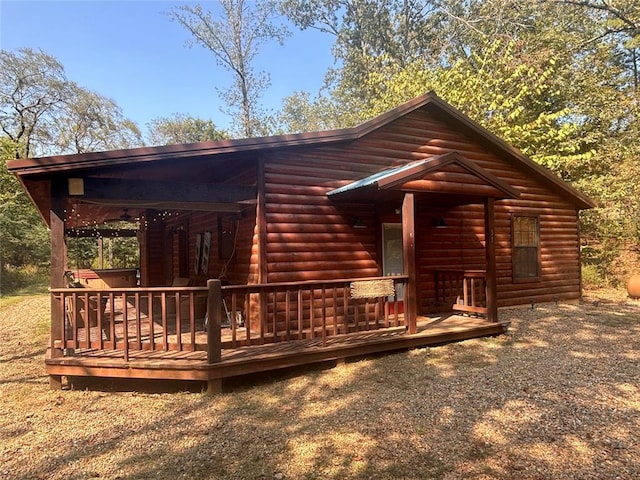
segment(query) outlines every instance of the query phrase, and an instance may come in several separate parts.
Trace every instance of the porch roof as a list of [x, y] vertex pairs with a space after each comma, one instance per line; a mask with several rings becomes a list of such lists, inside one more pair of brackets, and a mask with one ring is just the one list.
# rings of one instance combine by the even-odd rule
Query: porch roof
[[446, 154], [434, 156], [381, 171], [328, 192], [327, 195], [336, 199], [373, 199], [379, 191], [399, 190], [417, 193], [447, 194], [459, 196], [506, 198], [516, 198], [520, 196], [520, 192], [515, 188], [484, 169], [476, 165], [457, 152], [451, 152]]

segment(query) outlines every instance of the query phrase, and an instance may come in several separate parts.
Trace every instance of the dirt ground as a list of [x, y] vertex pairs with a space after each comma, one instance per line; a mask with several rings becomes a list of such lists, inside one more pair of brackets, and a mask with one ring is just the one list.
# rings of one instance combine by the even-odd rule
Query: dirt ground
[[48, 330], [48, 295], [0, 299], [0, 479], [385, 479], [640, 479], [640, 302], [627, 299], [622, 291], [590, 291], [582, 304], [548, 304], [500, 310], [500, 319], [512, 321], [508, 335], [467, 341], [440, 347], [419, 349], [346, 363], [334, 368], [297, 370], [226, 383], [225, 393], [210, 398], [196, 390], [156, 394], [148, 384], [143, 392], [126, 391], [132, 384], [51, 392], [43, 363]]

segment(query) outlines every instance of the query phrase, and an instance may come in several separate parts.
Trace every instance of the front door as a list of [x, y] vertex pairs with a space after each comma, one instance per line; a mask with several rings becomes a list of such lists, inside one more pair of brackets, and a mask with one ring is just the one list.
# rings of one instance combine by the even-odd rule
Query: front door
[[[383, 272], [384, 276], [402, 275], [404, 273], [403, 264], [402, 223], [382, 223], [382, 242], [383, 246], [382, 250]], [[400, 302], [403, 298], [402, 285], [398, 285], [397, 297]]]

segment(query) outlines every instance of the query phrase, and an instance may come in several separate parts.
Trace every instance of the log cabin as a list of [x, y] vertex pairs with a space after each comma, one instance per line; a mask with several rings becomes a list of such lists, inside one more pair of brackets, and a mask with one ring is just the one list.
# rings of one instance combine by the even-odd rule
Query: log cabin
[[[8, 163], [51, 230], [51, 337], [45, 361], [53, 389], [78, 376], [207, 381], [210, 391], [220, 390], [222, 378], [288, 367], [503, 333], [508, 326], [499, 320], [499, 307], [580, 299], [581, 289], [579, 210], [594, 207], [594, 202], [430, 92], [358, 126], [339, 130], [14, 160]], [[100, 237], [112, 233], [105, 220], [129, 215], [140, 247], [139, 266], [132, 271], [95, 271], [72, 288], [67, 279], [66, 237], [88, 233]]]

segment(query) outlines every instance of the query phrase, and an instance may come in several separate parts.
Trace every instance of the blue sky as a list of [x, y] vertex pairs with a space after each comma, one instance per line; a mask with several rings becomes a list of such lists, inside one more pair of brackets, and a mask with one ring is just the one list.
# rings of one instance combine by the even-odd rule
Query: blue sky
[[[222, 104], [214, 87], [231, 85], [231, 74], [216, 64], [212, 54], [200, 46], [185, 47], [189, 33], [163, 13], [182, 2], [146, 0], [130, 1], [58, 1], [0, 0], [0, 47], [5, 50], [15, 50], [22, 47], [38, 48], [55, 57], [64, 65], [68, 78], [82, 86], [115, 100], [125, 115], [135, 121], [143, 129], [152, 118], [180, 113], [212, 119], [218, 127], [227, 127], [231, 119], [219, 111]], [[262, 98], [262, 107], [278, 110], [284, 97], [303, 89], [315, 95], [321, 86], [327, 69], [333, 65], [331, 51], [332, 37], [313, 30], [301, 31], [291, 25], [292, 34], [281, 47], [277, 43], [262, 45], [255, 69], [270, 72], [271, 87]], [[217, 1], [204, 1], [200, 4], [211, 11], [218, 7]]]

